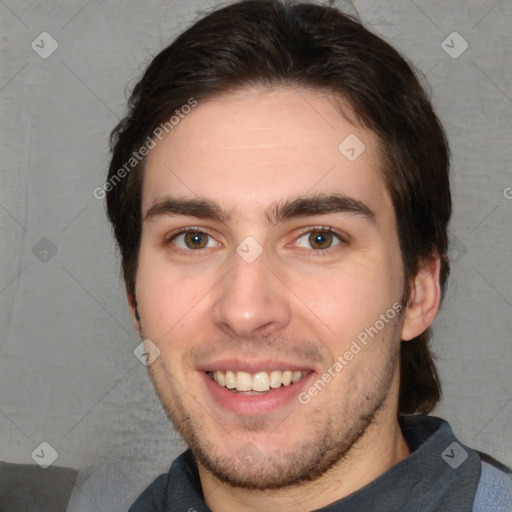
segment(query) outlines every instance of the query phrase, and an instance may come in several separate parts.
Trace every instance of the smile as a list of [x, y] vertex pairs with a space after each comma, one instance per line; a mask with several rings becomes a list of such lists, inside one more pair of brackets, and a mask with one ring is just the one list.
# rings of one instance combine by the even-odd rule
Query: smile
[[272, 389], [276, 389], [289, 386], [299, 381], [310, 372], [308, 371], [277, 370], [269, 371], [260, 371], [255, 373], [251, 373], [242, 371], [222, 370], [212, 371], [207, 372], [211, 379], [215, 381], [218, 385], [234, 392], [266, 392]]

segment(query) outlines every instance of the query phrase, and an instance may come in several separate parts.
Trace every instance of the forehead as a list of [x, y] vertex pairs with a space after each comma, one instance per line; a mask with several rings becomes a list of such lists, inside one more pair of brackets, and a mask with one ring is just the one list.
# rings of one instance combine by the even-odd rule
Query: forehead
[[[207, 198], [222, 204], [225, 210], [241, 217], [254, 215], [253, 209], [264, 209], [278, 200], [319, 193], [340, 193], [373, 206], [373, 210], [390, 209], [391, 205], [381, 174], [378, 153], [378, 139], [374, 133], [352, 123], [337, 108], [332, 96], [323, 91], [285, 87], [269, 90], [254, 87], [228, 93], [206, 101], [201, 101], [152, 149], [146, 159], [143, 196], [143, 213], [166, 195]], [[349, 107], [345, 105], [342, 110], [352, 118]]]

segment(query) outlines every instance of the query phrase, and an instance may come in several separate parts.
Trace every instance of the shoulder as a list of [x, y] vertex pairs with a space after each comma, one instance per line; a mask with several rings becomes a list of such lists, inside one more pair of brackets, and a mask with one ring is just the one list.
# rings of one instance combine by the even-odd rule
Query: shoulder
[[167, 512], [190, 509], [200, 511], [205, 510], [202, 498], [202, 492], [197, 467], [190, 450], [187, 450], [174, 460], [167, 474], [161, 474], [141, 493], [128, 512]]
[[167, 492], [168, 474], [162, 474], [147, 486], [130, 508], [128, 512], [160, 512], [165, 510], [165, 503]]
[[482, 469], [481, 476], [475, 497], [473, 508], [473, 512], [512, 512], [512, 470], [501, 464], [493, 464], [494, 460], [488, 457], [482, 457]]

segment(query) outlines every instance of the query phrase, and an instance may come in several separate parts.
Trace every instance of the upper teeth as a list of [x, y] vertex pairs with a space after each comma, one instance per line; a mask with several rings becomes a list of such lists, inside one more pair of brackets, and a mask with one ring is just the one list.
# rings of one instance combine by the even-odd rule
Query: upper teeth
[[305, 371], [278, 371], [250, 373], [240, 371], [236, 372], [228, 370], [226, 371], [220, 371], [210, 372], [214, 380], [220, 385], [230, 389], [235, 389], [239, 391], [267, 391], [271, 388], [277, 388], [282, 385], [287, 386], [298, 381], [309, 372]]

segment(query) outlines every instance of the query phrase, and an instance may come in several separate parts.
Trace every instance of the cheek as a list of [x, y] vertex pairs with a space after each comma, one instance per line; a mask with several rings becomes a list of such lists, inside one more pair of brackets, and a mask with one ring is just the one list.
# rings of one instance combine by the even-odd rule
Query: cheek
[[180, 288], [178, 276], [171, 274], [168, 268], [164, 268], [162, 263], [141, 247], [136, 284], [136, 293], [139, 313], [146, 333], [159, 338], [178, 321], [180, 310], [183, 305], [183, 301], [178, 301], [177, 296]]
[[319, 276], [296, 279], [293, 288], [303, 292], [298, 294], [306, 307], [328, 327], [331, 334], [337, 342], [351, 340], [366, 328], [373, 325], [401, 296], [401, 279], [400, 275], [386, 256], [370, 259], [362, 259]]
[[199, 317], [204, 319], [205, 309], [208, 301], [205, 295], [213, 286], [213, 282], [198, 275], [186, 275], [181, 271], [160, 258], [141, 250], [139, 261], [139, 271], [137, 275], [136, 292], [138, 307], [144, 333], [162, 349], [166, 348], [171, 340], [173, 349], [177, 348], [180, 340], [186, 332], [197, 330], [197, 326], [202, 324]]

